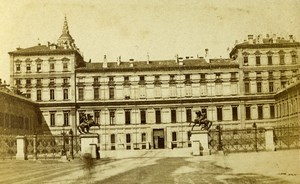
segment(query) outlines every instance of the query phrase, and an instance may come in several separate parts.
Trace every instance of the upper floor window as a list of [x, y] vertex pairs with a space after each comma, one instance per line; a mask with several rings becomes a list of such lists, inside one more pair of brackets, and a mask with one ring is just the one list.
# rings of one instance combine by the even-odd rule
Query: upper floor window
[[31, 85], [31, 79], [26, 79], [26, 85]]
[[156, 111], [155, 109], [155, 116], [156, 122], [157, 124], [161, 123], [161, 112], [158, 108]]
[[16, 85], [21, 85], [21, 80], [20, 79], [16, 79]]
[[190, 109], [186, 109], [186, 120], [187, 122], [191, 122], [192, 120], [192, 110]]
[[94, 120], [98, 125], [100, 122], [100, 111], [94, 111]]
[[185, 74], [185, 80], [190, 80], [190, 74]]
[[69, 126], [69, 113], [67, 112], [65, 112], [63, 113], [64, 117], [64, 122], [63, 126]]
[[171, 121], [172, 123], [176, 123], [177, 120], [176, 115], [176, 109], [171, 109]]
[[109, 77], [109, 82], [113, 82], [114, 81], [114, 77]]
[[232, 106], [232, 119], [233, 121], [237, 121], [238, 119], [238, 110], [237, 106]]
[[250, 93], [250, 86], [249, 82], [245, 82], [244, 84], [245, 90], [246, 95], [247, 94]]
[[222, 107], [217, 107], [217, 121], [222, 121], [223, 120]]
[[114, 125], [115, 123], [115, 111], [114, 110], [110, 110], [109, 112], [110, 120], [110, 125]]
[[269, 71], [268, 74], [269, 78], [272, 79], [273, 77], [273, 71]]
[[262, 91], [262, 83], [261, 82], [257, 82], [257, 93], [261, 93]]
[[129, 82], [129, 76], [124, 76], [124, 82]]
[[26, 98], [29, 98], [30, 100], [31, 96], [31, 91], [30, 90], [26, 90]]
[[201, 80], [205, 80], [206, 76], [206, 75], [202, 73], [201, 75], [200, 73], [200, 78]]
[[64, 89], [63, 92], [63, 99], [66, 100], [68, 99], [68, 89]]
[[37, 90], [37, 101], [41, 101], [42, 99], [42, 97], [41, 90]]
[[220, 73], [216, 73], [216, 78], [219, 79], [220, 79], [221, 75]]
[[145, 110], [141, 110], [140, 112], [141, 124], [146, 124], [146, 111]]
[[285, 55], [284, 54], [280, 54], [280, 64], [285, 64]]
[[54, 100], [55, 98], [55, 96], [54, 89], [50, 89], [50, 100]]
[[41, 72], [41, 63], [37, 63], [37, 72]]
[[145, 81], [145, 76], [140, 76], [139, 79], [140, 77], [140, 81]]
[[50, 65], [50, 71], [54, 71], [55, 69], [55, 63], [51, 62]]
[[125, 110], [125, 124], [127, 125], [131, 124], [131, 117], [130, 112], [131, 114], [130, 110]]
[[261, 65], [260, 56], [261, 55], [257, 55], [256, 58], [256, 65]]
[[21, 70], [21, 64], [16, 64], [16, 72], [20, 72]]
[[55, 126], [55, 112], [50, 112], [50, 126]]
[[243, 59], [244, 57], [244, 65], [248, 65], [248, 56], [244, 56]]
[[69, 83], [69, 79], [67, 78], [63, 78], [63, 84], [68, 84]]
[[246, 116], [246, 120], [250, 120], [251, 118], [251, 107], [250, 106], [246, 106], [245, 109]]
[[94, 99], [97, 100], [99, 99], [99, 88], [94, 88]]
[[63, 64], [63, 69], [64, 71], [68, 70], [68, 64], [69, 63], [65, 62]]
[[269, 92], [273, 92], [274, 90], [274, 86], [273, 82], [269, 82]]
[[258, 119], [263, 119], [263, 106], [262, 105], [258, 105]]
[[78, 92], [78, 96], [79, 100], [83, 100], [84, 98], [84, 89], [82, 88], [77, 89], [80, 90]]
[[296, 64], [297, 62], [297, 56], [298, 55], [294, 54], [292, 56], [292, 64]]
[[99, 78], [97, 77], [92, 78], [94, 79], [94, 83], [98, 83], [99, 82]]
[[268, 55], [268, 65], [272, 65], [272, 55]]
[[109, 90], [109, 99], [111, 99], [111, 100], [115, 98], [114, 95], [115, 97], [114, 88], [110, 87]]
[[31, 66], [28, 62], [26, 65], [26, 72], [30, 72], [31, 70]]

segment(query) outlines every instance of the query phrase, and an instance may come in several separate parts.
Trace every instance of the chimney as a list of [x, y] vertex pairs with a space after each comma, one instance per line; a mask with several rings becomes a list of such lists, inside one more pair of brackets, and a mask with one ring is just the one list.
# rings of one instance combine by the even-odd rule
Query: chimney
[[209, 55], [209, 49], [207, 47], [205, 50], [205, 59], [208, 64], [209, 62], [209, 58], [210, 60]]
[[150, 63], [149, 54], [148, 52], [147, 55], [147, 65]]
[[275, 42], [276, 44], [277, 39], [276, 38], [276, 34], [273, 34], [272, 40], [274, 44]]
[[117, 59], [117, 65], [119, 66], [121, 62], [121, 57], [120, 55]]
[[130, 65], [130, 67], [133, 67], [133, 63], [134, 59], [129, 59]]
[[103, 64], [103, 68], [107, 68], [107, 62], [106, 55], [104, 55]]
[[293, 35], [289, 35], [289, 40], [290, 42], [294, 42], [294, 40]]
[[178, 63], [179, 59], [178, 58], [178, 54], [176, 54], [175, 57], [175, 62]]
[[253, 35], [248, 35], [248, 42], [249, 44], [253, 44]]

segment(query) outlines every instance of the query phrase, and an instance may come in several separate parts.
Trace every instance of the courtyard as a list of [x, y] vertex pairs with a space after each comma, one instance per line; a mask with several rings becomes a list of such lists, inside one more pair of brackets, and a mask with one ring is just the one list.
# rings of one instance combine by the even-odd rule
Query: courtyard
[[261, 152], [239, 153], [224, 155], [223, 153], [207, 156], [195, 157], [190, 155], [190, 149], [180, 149], [166, 150], [153, 150], [145, 152], [133, 151], [131, 152], [121, 151], [114, 154], [104, 153], [105, 157], [95, 161], [88, 167], [81, 159], [77, 159], [69, 161], [63, 160], [28, 160], [24, 161], [12, 160], [6, 160], [0, 161], [0, 183], [93, 183], [252, 183], [299, 183], [300, 179], [300, 155], [299, 150], [288, 150], [272, 152]]

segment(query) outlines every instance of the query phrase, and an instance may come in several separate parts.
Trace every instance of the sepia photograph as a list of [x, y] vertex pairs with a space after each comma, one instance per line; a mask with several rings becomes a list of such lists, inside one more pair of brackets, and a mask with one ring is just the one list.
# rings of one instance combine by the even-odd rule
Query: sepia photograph
[[300, 182], [300, 0], [131, 0], [0, 0], [0, 165], [0, 183], [7, 184], [198, 184], [296, 184]]

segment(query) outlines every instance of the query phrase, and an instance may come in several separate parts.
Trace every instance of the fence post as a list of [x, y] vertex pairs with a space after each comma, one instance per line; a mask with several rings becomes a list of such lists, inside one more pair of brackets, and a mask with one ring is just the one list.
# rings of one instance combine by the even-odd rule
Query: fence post
[[253, 123], [253, 127], [255, 131], [255, 148], [256, 152], [258, 152], [258, 148], [257, 143], [258, 139], [257, 141], [257, 127], [256, 123]]
[[34, 153], [33, 157], [36, 161], [38, 159], [37, 154], [37, 136], [36, 133], [33, 137], [33, 153]]
[[24, 136], [18, 136], [16, 137], [17, 141], [17, 150], [16, 159], [19, 160], [27, 160], [27, 150], [26, 137]]
[[272, 127], [268, 127], [264, 130], [266, 130], [265, 133], [265, 140], [266, 150], [269, 151], [273, 151], [275, 150], [274, 137], [274, 128]]

